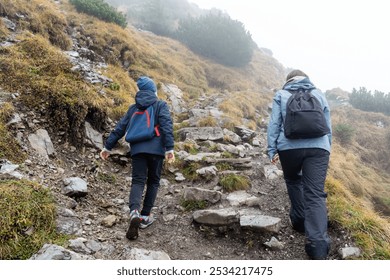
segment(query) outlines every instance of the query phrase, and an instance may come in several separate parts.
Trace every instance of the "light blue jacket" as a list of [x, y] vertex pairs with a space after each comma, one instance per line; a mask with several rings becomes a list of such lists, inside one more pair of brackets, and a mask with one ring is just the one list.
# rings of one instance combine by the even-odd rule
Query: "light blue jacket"
[[[268, 149], [268, 155], [271, 160], [279, 151], [304, 148], [317, 148], [324, 149], [330, 152], [331, 148], [331, 140], [332, 136], [330, 112], [328, 103], [324, 95], [320, 90], [315, 88], [308, 78], [300, 77], [296, 77], [291, 81], [287, 82], [284, 86], [282, 90], [277, 91], [273, 99], [272, 111], [267, 131]], [[322, 106], [326, 121], [330, 130], [330, 133], [321, 137], [306, 139], [287, 139], [284, 134], [284, 122], [286, 115], [286, 107], [287, 101], [292, 94], [285, 89], [293, 90], [304, 89], [312, 89], [311, 93], [319, 100]]]

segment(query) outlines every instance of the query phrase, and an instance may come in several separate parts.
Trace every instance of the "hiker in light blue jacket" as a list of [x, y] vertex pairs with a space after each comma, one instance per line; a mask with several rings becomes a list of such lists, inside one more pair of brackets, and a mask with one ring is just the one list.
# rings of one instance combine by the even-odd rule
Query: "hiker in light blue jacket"
[[[280, 159], [291, 204], [290, 215], [291, 224], [294, 229], [305, 234], [306, 238], [305, 250], [311, 259], [326, 259], [328, 255], [330, 247], [330, 240], [328, 236], [327, 229], [328, 220], [327, 219], [326, 194], [324, 191], [324, 185], [329, 162], [331, 146], [331, 123], [329, 106], [323, 93], [314, 86], [307, 75], [303, 72], [299, 70], [294, 70], [288, 74], [285, 84], [281, 90], [277, 91], [273, 99], [272, 112], [267, 132], [268, 142], [268, 154], [271, 161], [274, 165]], [[320, 137], [303, 139], [287, 139], [284, 133], [284, 122], [286, 118], [286, 109], [287, 101], [293, 93], [300, 90], [309, 91], [320, 102], [330, 133]]]
[[[174, 149], [173, 125], [168, 105], [165, 101], [159, 100], [157, 96], [157, 89], [153, 80], [146, 76], [141, 76], [137, 81], [137, 85], [139, 89], [135, 97], [135, 104], [129, 107], [128, 111], [121, 119], [116, 126], [115, 130], [111, 132], [100, 155], [104, 161], [109, 157], [111, 149], [115, 146], [119, 139], [126, 135], [128, 125], [133, 115], [137, 109], [144, 110], [151, 105], [156, 113], [155, 122], [158, 133], [151, 139], [134, 143], [130, 143], [132, 163], [132, 184], [129, 198], [130, 218], [129, 227], [126, 236], [129, 240], [134, 240], [138, 238], [138, 228], [143, 229], [151, 225], [155, 221], [151, 214], [158, 191], [164, 158], [170, 163], [175, 160]], [[147, 186], [145, 196], [142, 203], [142, 196], [146, 184]]]

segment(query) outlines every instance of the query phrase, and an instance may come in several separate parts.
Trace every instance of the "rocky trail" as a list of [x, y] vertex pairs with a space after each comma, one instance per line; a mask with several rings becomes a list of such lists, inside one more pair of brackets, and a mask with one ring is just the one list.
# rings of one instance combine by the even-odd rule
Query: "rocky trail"
[[[105, 162], [100, 159], [97, 138], [103, 139], [103, 134], [94, 131], [86, 134], [96, 136], [86, 140], [86, 145], [80, 150], [62, 141], [61, 133], [49, 136], [43, 125], [47, 121], [35, 113], [23, 111], [23, 106], [15, 105], [20, 109], [11, 125], [17, 130], [20, 142], [29, 155], [29, 159], [19, 167], [7, 162], [2, 162], [2, 170], [13, 170], [7, 173], [12, 177], [15, 172], [24, 178], [38, 182], [52, 190], [58, 205], [58, 231], [75, 236], [67, 248], [47, 245], [33, 258], [96, 259], [175, 259], [179, 260], [198, 259], [265, 259], [276, 260], [307, 259], [304, 249], [304, 236], [291, 228], [288, 215], [289, 202], [281, 171], [277, 167], [270, 165], [264, 153], [265, 145], [265, 129], [257, 133], [241, 127], [241, 135], [216, 127], [211, 128], [187, 127], [179, 130], [179, 135], [183, 135], [184, 140], [175, 144], [180, 146], [188, 142], [198, 150], [198, 154], [190, 154], [182, 150], [177, 152], [178, 159], [183, 162], [198, 163], [201, 167], [196, 172], [200, 174], [196, 180], [187, 179], [175, 168], [165, 165], [158, 197], [153, 212], [156, 222], [148, 228], [140, 231], [140, 237], [134, 241], [127, 240], [125, 236], [129, 221], [128, 198], [131, 182], [131, 159], [121, 154], [114, 154]], [[250, 180], [251, 188], [230, 193], [223, 190], [218, 182], [220, 177], [232, 173], [247, 176]], [[339, 249], [352, 245], [350, 237], [340, 229], [330, 224], [330, 234], [333, 242], [330, 259], [340, 259]], [[204, 210], [186, 210], [182, 205], [183, 200], [208, 202]], [[235, 169], [220, 171], [212, 162], [229, 162]], [[223, 144], [226, 133], [230, 135], [230, 139], [237, 138], [237, 144]], [[228, 151], [235, 156], [232, 158], [223, 158], [221, 153]], [[205, 109], [192, 109], [189, 115], [194, 118], [199, 111]], [[241, 139], [250, 139], [254, 146]]]
[[[73, 236], [66, 248], [47, 243], [32, 259], [100, 259], [111, 260], [134, 259], [160, 259], [193, 260], [211, 259], [248, 260], [264, 259], [277, 260], [307, 259], [304, 249], [304, 236], [293, 230], [288, 222], [289, 203], [286, 188], [279, 168], [270, 164], [264, 153], [266, 146], [266, 129], [260, 127], [256, 132], [242, 126], [230, 130], [220, 128], [224, 114], [217, 108], [220, 102], [229, 97], [228, 93], [201, 97], [191, 106], [184, 101], [182, 91], [174, 84], [163, 84], [161, 90], [166, 94], [173, 114], [187, 113], [188, 118], [177, 132], [178, 138], [176, 151], [181, 167], [165, 166], [157, 199], [153, 212], [156, 222], [148, 228], [140, 231], [140, 237], [134, 241], [127, 240], [125, 236], [129, 221], [128, 198], [131, 182], [131, 159], [126, 156], [126, 145], [122, 145], [105, 163], [98, 156], [106, 137], [115, 124], [107, 119], [106, 132], [96, 131], [89, 123], [85, 122], [86, 138], [81, 148], [76, 148], [65, 141], [64, 133], [49, 126], [44, 112], [28, 111], [18, 100], [18, 94], [0, 90], [0, 103], [12, 102], [17, 111], [8, 125], [21, 145], [28, 155], [28, 159], [21, 165], [16, 165], [3, 158], [0, 163], [0, 179], [10, 178], [36, 181], [52, 191], [58, 208], [57, 231]], [[87, 82], [104, 85], [113, 81], [100, 74], [100, 69], [106, 67], [102, 58], [80, 44], [83, 35], [74, 29], [72, 50], [65, 53], [74, 65], [73, 71], [79, 71]], [[329, 259], [343, 258], [338, 251], [342, 248], [353, 249], [351, 237], [337, 226], [330, 224], [330, 235], [333, 243]], [[245, 190], [229, 192], [221, 188], [220, 179], [230, 174], [236, 174], [249, 179], [250, 187]], [[217, 120], [218, 125], [214, 127], [197, 127], [199, 120], [209, 116]], [[205, 209], [186, 209], [182, 204], [187, 201], [205, 205]], [[193, 178], [183, 175], [183, 167], [191, 167]], [[17, 42], [11, 39], [0, 43], [4, 47], [9, 47]], [[10, 31], [13, 23], [7, 20]]]

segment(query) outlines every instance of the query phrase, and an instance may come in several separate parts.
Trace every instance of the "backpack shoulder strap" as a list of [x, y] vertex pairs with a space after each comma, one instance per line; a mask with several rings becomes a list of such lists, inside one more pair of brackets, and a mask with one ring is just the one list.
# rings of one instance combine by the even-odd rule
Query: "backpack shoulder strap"
[[133, 104], [131, 105], [130, 105], [128, 110], [129, 116], [129, 121], [131, 120], [132, 116], [135, 112], [137, 110], [136, 105], [137, 104]]
[[158, 118], [160, 110], [160, 109], [163, 102], [164, 101], [158, 100], [153, 104], [155, 111], [155, 125], [159, 125], [159, 116]]

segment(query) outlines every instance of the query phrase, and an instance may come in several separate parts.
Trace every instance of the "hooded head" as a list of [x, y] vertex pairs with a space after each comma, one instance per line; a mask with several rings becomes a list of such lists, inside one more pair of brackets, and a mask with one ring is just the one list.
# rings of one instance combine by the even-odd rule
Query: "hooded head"
[[139, 90], [148, 90], [157, 93], [157, 88], [153, 80], [150, 78], [146, 76], [141, 76], [137, 81], [137, 85]]
[[307, 74], [300, 70], [297, 69], [292, 71], [288, 74], [286, 78], [286, 82], [283, 87], [283, 89], [290, 90], [297, 90], [302, 89], [307, 90], [314, 89], [315, 87], [310, 80]]
[[304, 77], [309, 78], [308, 75], [303, 72], [303, 71], [297, 69], [292, 71], [287, 75], [286, 82], [287, 82], [292, 79], [298, 76], [300, 77]]

